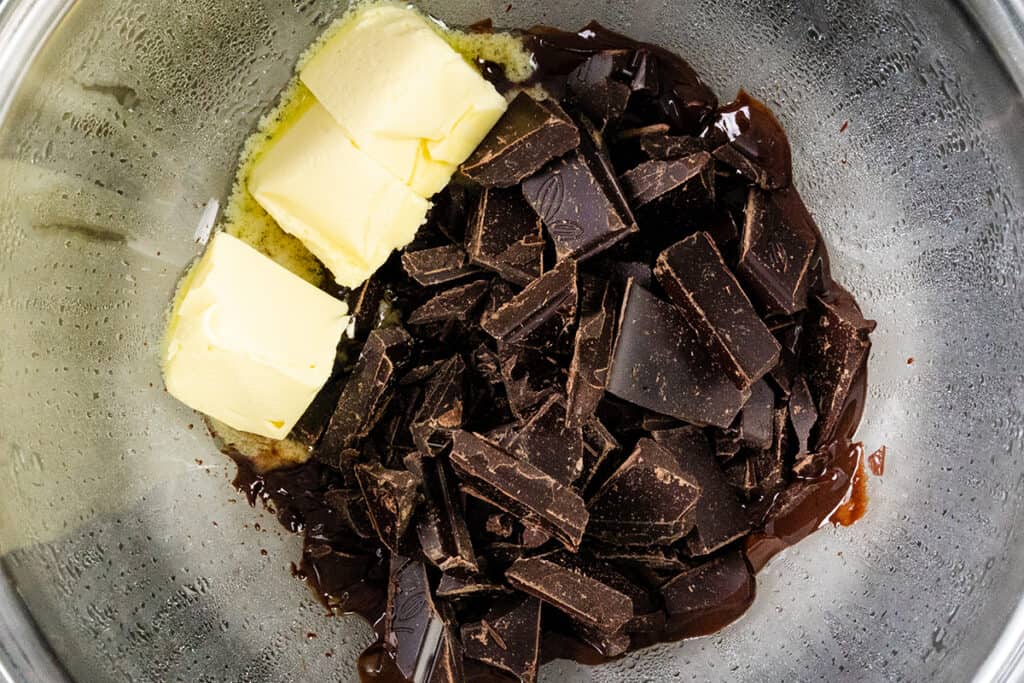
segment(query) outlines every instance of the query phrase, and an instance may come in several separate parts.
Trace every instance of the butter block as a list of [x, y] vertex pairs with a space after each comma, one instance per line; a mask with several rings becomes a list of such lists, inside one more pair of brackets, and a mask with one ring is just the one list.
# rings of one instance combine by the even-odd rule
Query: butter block
[[319, 47], [300, 72], [300, 78], [360, 148], [423, 197], [430, 197], [446, 185], [457, 168], [481, 142], [508, 107], [505, 99], [414, 10], [394, 5], [375, 5], [356, 11]]
[[358, 149], [325, 109], [310, 97], [306, 108], [298, 113], [294, 121], [271, 142], [252, 167], [248, 187], [255, 200], [273, 217], [283, 230], [299, 238], [312, 253], [320, 259], [342, 286], [356, 288], [385, 263], [392, 251], [409, 243], [425, 220], [429, 204], [367, 155]]
[[284, 439], [327, 381], [333, 369], [338, 344], [349, 320], [346, 304], [321, 291], [231, 235], [221, 232], [212, 239], [204, 254], [182, 282], [171, 315], [164, 346], [163, 368], [166, 388], [177, 400], [238, 430], [274, 439]]

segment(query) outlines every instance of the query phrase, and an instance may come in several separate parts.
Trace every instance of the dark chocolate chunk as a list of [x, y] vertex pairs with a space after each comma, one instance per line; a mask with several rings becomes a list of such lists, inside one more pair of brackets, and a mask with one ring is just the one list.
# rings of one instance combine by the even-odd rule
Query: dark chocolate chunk
[[738, 389], [718, 360], [713, 357], [678, 308], [656, 298], [649, 292], [631, 282], [627, 287], [616, 339], [607, 389], [610, 393], [634, 404], [693, 424], [729, 427], [749, 396], [749, 392]]
[[592, 550], [598, 559], [616, 564], [633, 565], [660, 571], [680, 572], [691, 566], [680, 557], [678, 552], [672, 548], [658, 547], [639, 548], [635, 547], [624, 547], [612, 545], [595, 545]]
[[696, 505], [694, 518], [695, 526], [694, 532], [686, 539], [686, 546], [691, 556], [704, 556], [716, 551], [750, 532], [751, 528], [750, 522], [736, 494], [730, 486], [728, 480], [710, 449], [706, 435], [695, 427], [686, 427], [653, 434], [656, 441], [673, 454], [680, 472], [701, 489], [701, 495]]
[[589, 502], [590, 520], [587, 533], [607, 543], [630, 546], [669, 545], [686, 535], [694, 526], [694, 511], [702, 492], [697, 482], [686, 477], [678, 466], [674, 455], [650, 439], [642, 439], [631, 456], [602, 486]]
[[287, 440], [297, 442], [311, 450], [315, 450], [334, 412], [345, 384], [342, 377], [335, 375], [324, 386], [296, 424], [289, 435]]
[[368, 435], [380, 418], [391, 396], [389, 389], [397, 371], [407, 360], [411, 351], [412, 338], [402, 328], [392, 327], [373, 331], [369, 336], [354, 370], [345, 386], [317, 452], [317, 458], [333, 467], [340, 468], [342, 452], [353, 447]]
[[828, 297], [814, 297], [804, 329], [805, 339], [802, 359], [807, 369], [807, 380], [818, 406], [819, 422], [812, 450], [817, 450], [834, 438], [842, 416], [842, 411], [854, 382], [867, 359], [871, 346], [869, 335], [875, 328], [875, 323], [864, 318], [855, 299], [839, 287]]
[[360, 490], [335, 489], [325, 492], [324, 497], [325, 502], [337, 512], [344, 525], [362, 539], [370, 539], [377, 538], [377, 533], [371, 519], [365, 498]]
[[524, 548], [528, 550], [534, 550], [543, 546], [553, 539], [552, 535], [548, 532], [535, 527], [525, 527], [522, 534], [521, 541]]
[[810, 441], [812, 432], [818, 420], [818, 413], [806, 379], [799, 375], [793, 383], [790, 397], [788, 402], [789, 418], [797, 437], [798, 445], [798, 453], [804, 454], [809, 452]]
[[417, 532], [424, 555], [443, 571], [478, 572], [478, 566], [456, 487], [445, 463], [440, 460], [415, 453], [406, 457], [405, 462], [407, 468], [422, 480], [425, 505], [417, 526]]
[[503, 382], [512, 411], [519, 420], [528, 419], [534, 408], [549, 397], [553, 393], [563, 393], [566, 381], [566, 374], [562, 365], [548, 356], [536, 350], [511, 347], [503, 347], [498, 350]]
[[583, 440], [581, 427], [567, 427], [566, 404], [564, 398], [553, 394], [534, 414], [529, 420], [521, 425], [502, 446], [510, 453], [525, 460], [566, 487], [572, 486], [583, 472]]
[[738, 423], [734, 423], [734, 427], [725, 430], [719, 429], [712, 430], [712, 435], [711, 442], [713, 447], [712, 450], [719, 463], [723, 464], [727, 463], [737, 456], [743, 447], [742, 439], [740, 433]]
[[615, 305], [611, 288], [605, 287], [600, 306], [596, 312], [584, 315], [580, 320], [575, 339], [573, 358], [570, 366], [566, 389], [568, 398], [568, 424], [580, 425], [594, 415], [605, 392], [615, 332]]
[[737, 270], [768, 314], [792, 314], [806, 308], [812, 262], [818, 245], [817, 228], [795, 188], [769, 193], [753, 188], [749, 196]]
[[457, 320], [466, 320], [484, 297], [488, 290], [490, 284], [485, 281], [478, 281], [447, 289], [436, 295], [409, 315], [408, 320], [409, 325], [422, 325], [439, 322]]
[[432, 377], [441, 366], [445, 363], [445, 359], [440, 359], [421, 364], [408, 371], [398, 382], [399, 386], [405, 387], [419, 384]]
[[464, 576], [445, 572], [441, 577], [436, 592], [437, 597], [449, 599], [483, 596], [491, 597], [497, 595], [511, 593], [510, 589], [502, 585], [490, 582], [477, 576]]
[[453, 182], [432, 198], [433, 206], [428, 217], [428, 222], [453, 243], [460, 244], [464, 241], [464, 234], [467, 215], [469, 210], [470, 194], [466, 187], [457, 183]]
[[715, 157], [733, 167], [763, 188], [771, 190], [789, 187], [792, 179], [792, 166], [790, 146], [785, 132], [771, 111], [762, 103], [741, 89], [735, 101], [723, 106], [719, 111], [713, 126], [706, 135], [712, 143], [723, 143], [715, 149]]
[[654, 160], [646, 162], [627, 172], [622, 177], [623, 185], [634, 207], [642, 207], [658, 202], [660, 207], [681, 210], [713, 200], [714, 190], [714, 165], [710, 154], [706, 152], [699, 152], [690, 156], [668, 160]]
[[715, 558], [695, 568], [684, 571], [663, 586], [661, 591], [666, 609], [674, 620], [694, 620], [711, 616], [731, 603], [738, 600], [748, 601], [753, 599], [755, 588], [755, 578], [741, 550], [734, 550], [726, 554]]
[[525, 286], [540, 276], [545, 243], [540, 219], [525, 201], [520, 190], [487, 189], [482, 192], [468, 227], [466, 248], [473, 263], [497, 272], [502, 278], [519, 286]]
[[624, 629], [613, 633], [606, 633], [597, 628], [574, 621], [572, 630], [578, 638], [591, 647], [603, 657], [610, 658], [616, 658], [627, 652], [632, 644], [632, 638]]
[[393, 552], [398, 552], [400, 543], [420, 501], [419, 480], [409, 471], [389, 470], [378, 464], [360, 464], [355, 467], [355, 475], [366, 502], [370, 520], [382, 543]]
[[612, 122], [618, 121], [624, 115], [633, 91], [631, 84], [622, 80], [628, 73], [632, 56], [628, 50], [603, 51], [595, 54], [569, 74], [567, 86], [573, 102], [593, 121], [599, 124], [602, 129]]
[[729, 483], [745, 501], [752, 501], [757, 495], [758, 484], [756, 468], [753, 457], [748, 456], [735, 459], [724, 467], [726, 477]]
[[650, 159], [663, 161], [681, 158], [700, 153], [705, 151], [704, 143], [698, 137], [683, 135], [675, 135], [664, 133], [658, 134], [647, 134], [640, 137], [640, 148]]
[[408, 681], [449, 681], [453, 683], [463, 680], [461, 673], [461, 645], [455, 632], [454, 618], [448, 609], [436, 604], [432, 598], [426, 568], [421, 562], [395, 554], [391, 560], [391, 569], [388, 594], [388, 607], [385, 618], [385, 639], [393, 654], [396, 667]]
[[785, 463], [790, 444], [788, 429], [788, 410], [784, 408], [774, 409], [773, 418], [773, 439], [772, 446], [768, 449], [750, 454], [757, 478], [759, 490], [763, 497], [769, 497], [780, 489], [784, 484]]
[[658, 257], [655, 274], [666, 292], [741, 388], [746, 389], [756, 382], [777, 364], [781, 347], [758, 315], [735, 277], [726, 265], [713, 240], [707, 233], [700, 232], [667, 249]]
[[526, 525], [538, 527], [550, 532], [567, 547], [576, 550], [579, 546], [589, 517], [582, 499], [574, 492], [529, 463], [518, 459], [476, 435], [459, 431], [453, 434], [453, 448], [449, 459], [462, 478], [465, 491], [515, 515]]
[[467, 255], [458, 245], [448, 245], [412, 252], [407, 252], [402, 254], [401, 258], [403, 266], [408, 275], [422, 286], [432, 286], [442, 284], [463, 278], [474, 273], [476, 269], [469, 265]]
[[825, 474], [827, 470], [831, 465], [832, 455], [827, 451], [820, 451], [815, 453], [805, 455], [797, 460], [792, 469], [794, 476], [799, 479], [816, 480], [820, 480]]
[[596, 416], [592, 416], [582, 425], [583, 441], [583, 472], [577, 483], [576, 489], [583, 492], [588, 492], [607, 462], [610, 455], [620, 450], [621, 445]]
[[606, 633], [618, 632], [634, 615], [633, 601], [629, 596], [584, 573], [580, 568], [560, 561], [564, 556], [542, 557], [517, 560], [505, 573], [506, 579], [514, 588], [540, 599], [564, 612], [582, 624], [596, 628]]
[[740, 415], [739, 430], [743, 446], [754, 449], [761, 450], [768, 449], [772, 443], [774, 427], [774, 405], [775, 399], [774, 392], [763, 379], [752, 386], [750, 398], [744, 406]]
[[562, 329], [568, 328], [574, 320], [577, 302], [576, 262], [567, 261], [535, 280], [510, 301], [492, 313], [485, 314], [481, 322], [483, 330], [500, 342], [506, 344], [528, 343], [530, 336], [551, 322]]
[[461, 167], [461, 173], [484, 187], [510, 187], [516, 185], [551, 161], [576, 148], [580, 142], [579, 130], [557, 103], [551, 100], [537, 101], [525, 93], [520, 93], [509, 106], [507, 111], [472, 155]]
[[637, 230], [635, 221], [605, 153], [585, 129], [580, 149], [544, 168], [541, 172], [525, 181], [522, 186], [524, 197], [542, 219], [549, 236], [554, 244], [556, 256], [559, 261], [573, 259], [583, 261], [612, 246]]
[[540, 640], [541, 612], [541, 601], [535, 598], [523, 596], [502, 601], [494, 605], [479, 622], [462, 625], [461, 634], [466, 656], [511, 673], [523, 683], [533, 683], [537, 676]]
[[381, 304], [385, 301], [385, 289], [383, 281], [375, 274], [368, 279], [354, 294], [354, 298], [349, 300], [349, 305], [354, 326], [354, 338], [360, 340], [366, 338], [373, 329], [377, 328], [382, 320]]
[[462, 427], [464, 418], [464, 395], [463, 378], [465, 371], [465, 364], [461, 357], [457, 355], [444, 362], [432, 377], [425, 390], [422, 405], [412, 421], [411, 432], [415, 445], [425, 454], [438, 454], [450, 441], [450, 434], [452, 430]]

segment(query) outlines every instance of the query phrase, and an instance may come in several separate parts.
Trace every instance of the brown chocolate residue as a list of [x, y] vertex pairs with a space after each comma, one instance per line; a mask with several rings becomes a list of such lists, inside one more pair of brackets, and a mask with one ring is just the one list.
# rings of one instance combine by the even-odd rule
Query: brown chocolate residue
[[867, 460], [869, 469], [874, 476], [879, 477], [884, 476], [887, 451], [887, 446], [883, 446], [868, 456]]

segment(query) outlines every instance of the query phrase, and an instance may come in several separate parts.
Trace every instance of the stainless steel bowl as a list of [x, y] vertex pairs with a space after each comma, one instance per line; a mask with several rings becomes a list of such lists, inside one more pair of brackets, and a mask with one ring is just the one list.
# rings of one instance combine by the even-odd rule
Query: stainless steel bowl
[[[165, 306], [194, 248], [192, 236], [209, 199], [225, 197], [242, 141], [290, 75], [297, 55], [343, 8], [334, 0], [0, 0], [0, 473], [0, 550], [8, 587], [0, 591], [0, 670], [12, 681], [59, 680], [60, 669], [77, 681], [260, 681], [354, 679], [353, 658], [371, 636], [355, 619], [328, 619], [287, 568], [299, 541], [279, 533], [270, 515], [252, 512], [228, 485], [232, 468], [214, 449], [196, 416], [164, 394], [157, 359]], [[457, 25], [492, 16], [502, 25], [551, 24], [573, 28], [594, 17], [617, 29], [679, 49], [726, 99], [743, 85], [773, 105], [791, 133], [798, 183], [830, 241], [837, 273], [879, 321], [868, 409], [860, 435], [869, 448], [888, 446], [888, 472], [871, 483], [868, 516], [854, 528], [824, 530], [771, 564], [760, 576], [760, 595], [750, 615], [717, 636], [646, 651], [598, 670], [560, 662], [544, 668], [543, 680], [924, 681], [1009, 680], [1018, 675], [1024, 616], [1012, 617], [1024, 591], [1024, 349], [1024, 111], [1021, 98], [1024, 22], [1020, 0], [613, 0], [585, 3], [510, 0], [437, 2], [424, 8]]]

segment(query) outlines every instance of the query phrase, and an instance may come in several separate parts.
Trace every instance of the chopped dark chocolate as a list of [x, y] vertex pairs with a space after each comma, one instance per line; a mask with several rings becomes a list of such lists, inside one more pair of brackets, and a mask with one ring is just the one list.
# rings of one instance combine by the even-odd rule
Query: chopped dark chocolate
[[605, 250], [637, 230], [636, 224], [605, 154], [585, 131], [580, 149], [544, 168], [541, 172], [525, 181], [522, 186], [524, 197], [542, 219], [549, 236], [554, 244], [556, 256], [559, 261], [573, 259], [581, 261]]
[[678, 620], [694, 620], [713, 617], [715, 613], [735, 600], [752, 601], [755, 590], [754, 576], [741, 550], [734, 550], [726, 554], [715, 558], [695, 568], [684, 571], [661, 588], [665, 606], [671, 617]]
[[647, 134], [640, 137], [640, 146], [642, 150], [650, 159], [664, 161], [685, 157], [706, 151], [703, 142], [698, 137], [683, 135], [674, 135], [666, 133], [656, 134]]
[[583, 441], [583, 472], [577, 483], [576, 489], [583, 492], [589, 492], [592, 483], [598, 476], [611, 454], [621, 450], [621, 445], [596, 416], [592, 416], [582, 425]]
[[472, 263], [493, 270], [506, 280], [520, 286], [525, 286], [540, 276], [545, 244], [541, 221], [518, 190], [487, 189], [481, 193], [467, 230], [467, 249]]
[[596, 53], [568, 75], [567, 87], [573, 103], [593, 121], [599, 124], [602, 129], [612, 122], [616, 122], [624, 115], [633, 91], [631, 84], [624, 80], [628, 74], [632, 55], [629, 50], [616, 50]]
[[489, 610], [479, 622], [463, 625], [461, 634], [466, 656], [511, 673], [523, 683], [533, 683], [537, 676], [540, 640], [541, 614], [541, 601], [533, 597], [521, 596], [500, 601]]
[[599, 310], [582, 316], [576, 333], [573, 357], [570, 366], [566, 389], [568, 398], [568, 424], [580, 425], [594, 415], [605, 392], [615, 332], [615, 305], [611, 288], [605, 287]]
[[743, 499], [749, 502], [757, 496], [758, 483], [756, 467], [752, 456], [742, 457], [733, 460], [724, 467], [725, 474], [729, 483]]
[[378, 464], [360, 464], [355, 467], [355, 475], [366, 502], [370, 520], [382, 543], [393, 552], [399, 552], [400, 542], [405, 533], [420, 501], [419, 480], [409, 471], [389, 470]]
[[607, 389], [615, 396], [650, 410], [671, 416], [692, 424], [729, 427], [749, 396], [749, 392], [738, 389], [719, 361], [713, 357], [678, 308], [658, 299], [649, 292], [631, 282], [627, 288], [618, 328]]
[[385, 639], [394, 656], [394, 662], [400, 673], [409, 681], [461, 681], [461, 645], [455, 632], [454, 618], [450, 611], [436, 604], [433, 600], [425, 566], [421, 562], [395, 554], [391, 559], [391, 569], [385, 625]]
[[519, 420], [528, 419], [534, 408], [553, 393], [563, 393], [566, 382], [566, 373], [564, 367], [549, 356], [533, 349], [502, 347], [499, 351], [499, 358], [503, 382], [512, 411]]
[[623, 185], [634, 207], [643, 207], [657, 202], [660, 208], [679, 210], [706, 203], [714, 198], [714, 164], [710, 154], [702, 151], [689, 156], [668, 160], [654, 160], [643, 163], [622, 175]]
[[750, 190], [737, 270], [768, 314], [792, 314], [806, 308], [812, 261], [818, 246], [817, 229], [795, 188], [769, 193], [756, 189]]
[[779, 344], [758, 315], [735, 277], [726, 265], [713, 240], [707, 233], [699, 232], [664, 251], [658, 258], [655, 273], [661, 285], [714, 354], [743, 390], [750, 387], [777, 364], [780, 351]]
[[790, 443], [788, 431], [788, 410], [784, 408], [774, 409], [773, 418], [773, 439], [772, 446], [768, 449], [750, 454], [758, 482], [758, 487], [763, 497], [769, 497], [783, 486], [786, 466], [786, 458]]
[[364, 339], [381, 323], [381, 305], [385, 299], [385, 287], [383, 282], [376, 273], [368, 279], [353, 295], [349, 301], [349, 305], [354, 326], [354, 338], [360, 340]]
[[464, 418], [464, 389], [463, 378], [466, 368], [461, 356], [456, 355], [444, 362], [432, 377], [425, 390], [421, 407], [414, 417], [410, 428], [414, 443], [424, 454], [438, 454], [450, 441], [450, 434], [452, 430], [462, 427]]
[[436, 592], [437, 597], [448, 599], [482, 596], [491, 596], [510, 593], [510, 589], [502, 585], [490, 582], [477, 576], [463, 575], [444, 573], [441, 577]]
[[517, 560], [505, 573], [506, 579], [514, 588], [540, 599], [564, 612], [578, 622], [598, 629], [606, 633], [614, 633], [623, 627], [634, 615], [633, 601], [629, 596], [587, 575], [577, 567], [558, 562], [558, 557], [538, 557]]
[[446, 321], [459, 320], [467, 320], [488, 291], [490, 284], [486, 281], [477, 281], [471, 283], [444, 290], [408, 315], [408, 325], [422, 325]]
[[573, 323], [577, 305], [576, 262], [566, 261], [534, 281], [507, 303], [494, 312], [485, 314], [481, 322], [482, 329], [503, 344], [529, 344], [531, 335], [551, 323], [564, 331]]
[[391, 397], [389, 389], [397, 371], [407, 360], [411, 351], [412, 338], [402, 329], [397, 327], [377, 329], [370, 334], [354, 370], [343, 391], [317, 451], [317, 458], [336, 469], [341, 469], [343, 451], [352, 448], [368, 435], [382, 415], [383, 411]]
[[586, 532], [607, 543], [630, 546], [668, 545], [680, 539], [693, 529], [695, 518], [695, 508], [702, 493], [700, 485], [694, 480], [686, 477], [677, 465], [676, 456], [650, 439], [642, 439], [632, 454], [602, 486], [589, 502], [590, 522]]
[[720, 108], [713, 126], [706, 135], [712, 143], [722, 143], [715, 150], [715, 157], [731, 166], [764, 189], [772, 190], [789, 187], [792, 179], [792, 166], [790, 146], [785, 132], [772, 112], [762, 103], [741, 89], [735, 101]]
[[817, 450], [833, 438], [852, 386], [859, 372], [866, 362], [871, 346], [869, 335], [875, 328], [875, 323], [865, 319], [853, 297], [837, 286], [829, 297], [814, 297], [804, 329], [805, 340], [802, 359], [807, 369], [807, 381], [816, 400], [819, 416], [819, 420], [812, 450]]
[[346, 527], [355, 533], [359, 538], [368, 539], [377, 538], [377, 533], [371, 520], [366, 500], [360, 490], [335, 489], [327, 491], [324, 495], [325, 502], [336, 511]]
[[574, 550], [579, 547], [589, 516], [582, 499], [574, 492], [529, 463], [518, 459], [479, 436], [460, 431], [454, 433], [450, 460], [463, 481], [465, 491], [515, 515], [526, 525], [538, 527], [550, 532], [567, 547]]
[[689, 568], [690, 564], [683, 560], [675, 548], [657, 547], [640, 548], [634, 547], [625, 547], [612, 545], [594, 544], [592, 551], [598, 559], [615, 564], [634, 565], [659, 571], [669, 571], [678, 572]]
[[739, 429], [742, 445], [752, 449], [763, 450], [771, 447], [774, 430], [774, 414], [775, 394], [766, 382], [762, 380], [752, 385], [750, 398], [744, 406], [740, 414]]
[[798, 453], [805, 454], [809, 452], [810, 441], [812, 432], [818, 420], [818, 413], [806, 379], [799, 375], [793, 383], [790, 397], [788, 402], [789, 418], [797, 437], [798, 445]]
[[516, 185], [554, 159], [558, 158], [580, 145], [579, 130], [557, 103], [551, 100], [537, 101], [526, 93], [520, 93], [509, 106], [506, 112], [477, 149], [461, 167], [462, 174], [484, 187], [510, 187]]
[[458, 245], [448, 245], [412, 252], [404, 252], [401, 258], [404, 269], [417, 283], [423, 286], [432, 286], [442, 284], [461, 279], [476, 272], [475, 268], [469, 265], [466, 253]]
[[701, 495], [696, 504], [694, 517], [695, 531], [686, 539], [686, 547], [692, 557], [705, 556], [716, 551], [750, 532], [751, 525], [746, 513], [715, 457], [711, 452], [706, 435], [698, 429], [691, 427], [684, 427], [678, 429], [654, 433], [655, 440], [674, 455], [678, 470], [690, 481], [700, 487]]
[[572, 486], [583, 472], [583, 440], [581, 427], [567, 427], [566, 405], [565, 399], [558, 395], [553, 395], [540, 406], [531, 418], [520, 426], [502, 446], [510, 453], [525, 460], [566, 487]]
[[406, 457], [405, 462], [407, 468], [422, 480], [424, 497], [424, 514], [418, 519], [417, 532], [422, 550], [427, 559], [443, 571], [478, 572], [478, 566], [456, 486], [445, 463], [441, 460], [415, 453]]

